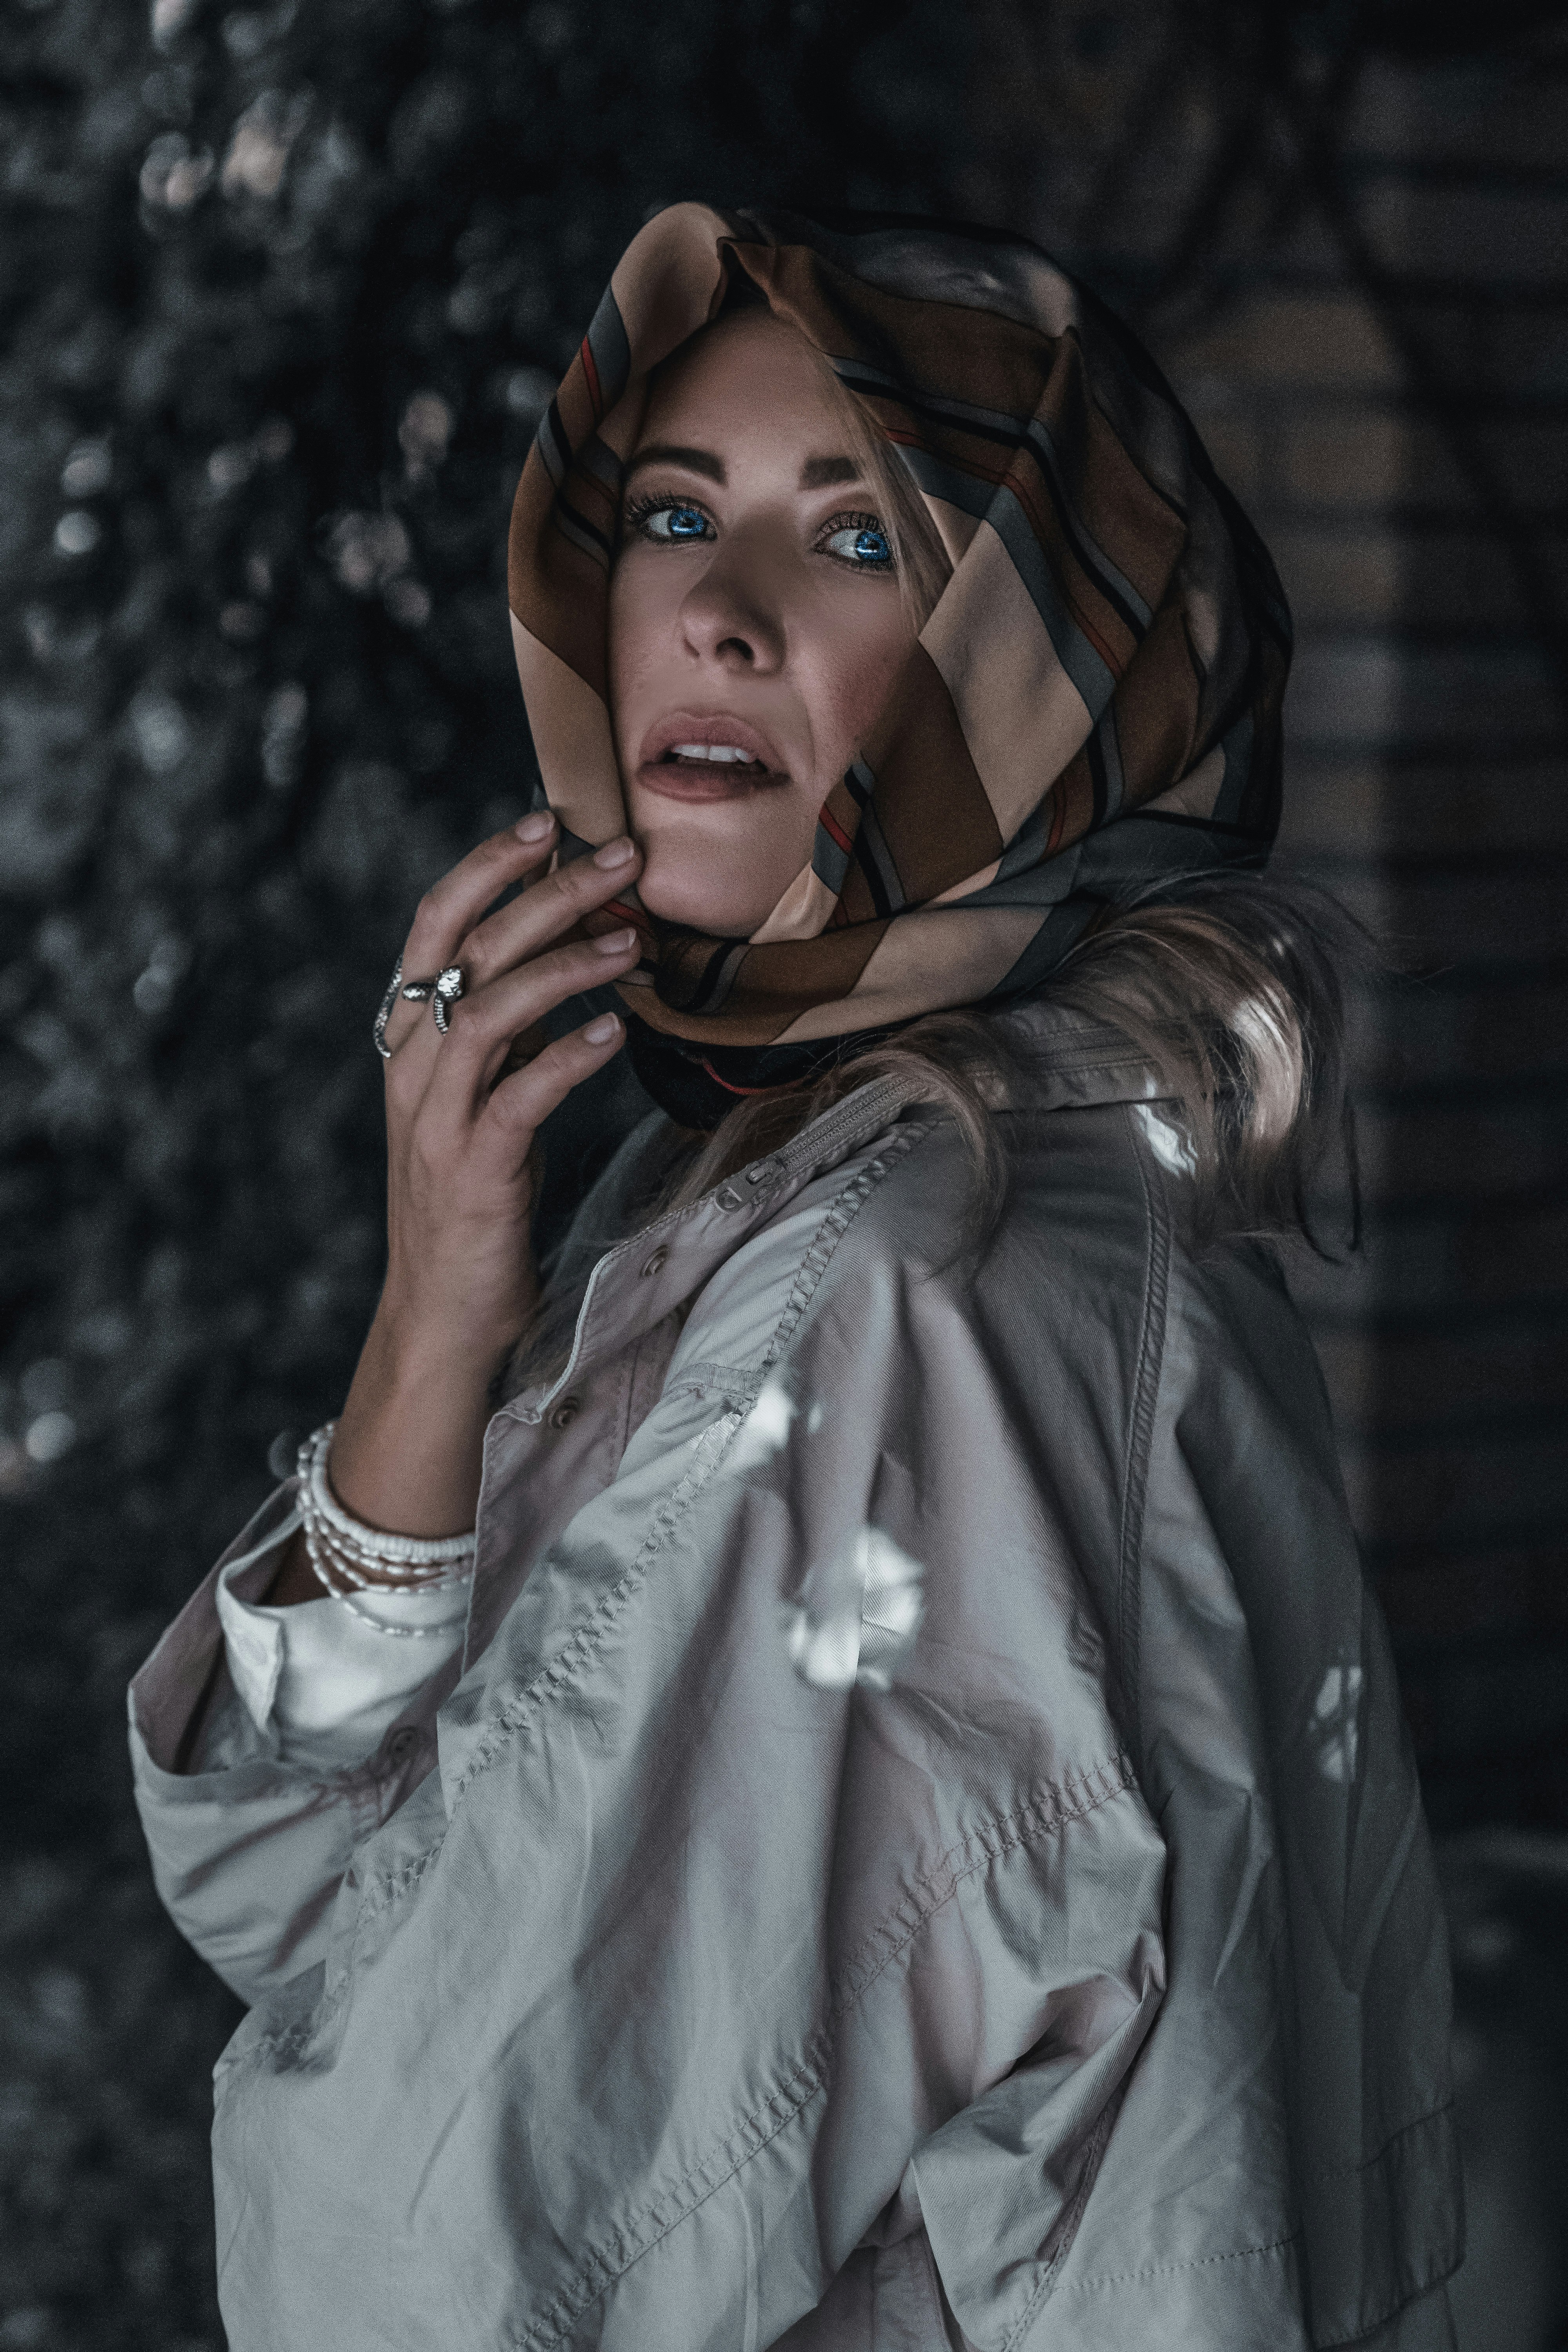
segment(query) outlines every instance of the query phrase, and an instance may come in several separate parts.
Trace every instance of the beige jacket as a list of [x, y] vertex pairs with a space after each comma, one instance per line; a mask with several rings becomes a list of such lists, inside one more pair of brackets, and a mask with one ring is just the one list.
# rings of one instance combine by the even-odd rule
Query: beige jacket
[[[219, 2065], [215, 2137], [222, 2306], [234, 2352], [385, 2352], [386, 2347], [740, 2352], [784, 2342], [816, 2352], [1292, 2352], [1364, 2340], [1387, 2352], [1441, 2352], [1462, 2228], [1449, 2106], [1446, 1943], [1384, 1633], [1358, 1567], [1317, 1362], [1271, 1257], [1238, 1243], [1194, 1260], [1180, 1243], [1181, 1150], [1142, 1069], [1081, 1023], [1039, 1018], [1040, 1097], [1002, 1115], [1014, 1160], [1008, 1210], [984, 1264], [956, 1262], [967, 1173], [952, 1125], [879, 1082], [847, 1099], [772, 1158], [601, 1257], [562, 1380], [507, 1404], [489, 1427], [468, 1641], [355, 1765], [213, 1747], [227, 1682], [209, 1577], [132, 1687], [137, 1783], [161, 1890], [178, 1924], [254, 2006]], [[582, 1211], [574, 1246], [592, 1254], [648, 1141], [639, 1129]], [[285, 1488], [235, 1556], [289, 1513]]]

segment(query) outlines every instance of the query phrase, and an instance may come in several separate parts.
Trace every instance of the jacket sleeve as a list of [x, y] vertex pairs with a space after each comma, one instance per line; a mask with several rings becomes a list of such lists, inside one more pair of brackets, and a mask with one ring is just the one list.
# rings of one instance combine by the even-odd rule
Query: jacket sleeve
[[434, 1707], [437, 1682], [451, 1686], [462, 1618], [424, 1638], [381, 1639], [325, 1600], [281, 1612], [259, 1604], [280, 1548], [298, 1526], [291, 1483], [277, 1492], [212, 1570], [133, 1680], [128, 1698], [134, 1790], [160, 1896], [184, 1935], [242, 1999], [252, 2003], [322, 1958], [326, 1918], [355, 1843], [377, 1825], [434, 1748], [409, 1717]]

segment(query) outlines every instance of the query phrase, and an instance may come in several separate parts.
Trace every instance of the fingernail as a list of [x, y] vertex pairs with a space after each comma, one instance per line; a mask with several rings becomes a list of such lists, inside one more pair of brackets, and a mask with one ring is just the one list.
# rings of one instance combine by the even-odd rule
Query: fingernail
[[617, 956], [625, 953], [637, 943], [637, 933], [632, 927], [604, 935], [596, 936], [594, 942], [596, 950], [606, 956]]
[[517, 837], [526, 843], [535, 843], [542, 840], [554, 829], [555, 821], [554, 814], [547, 810], [531, 814], [518, 823], [514, 828]]
[[597, 1018], [584, 1027], [583, 1034], [587, 1042], [596, 1045], [607, 1042], [619, 1032], [621, 1024], [616, 1015], [607, 1013]]
[[595, 853], [594, 864], [602, 868], [613, 868], [629, 861], [635, 855], [635, 845], [629, 837], [622, 836], [610, 842]]

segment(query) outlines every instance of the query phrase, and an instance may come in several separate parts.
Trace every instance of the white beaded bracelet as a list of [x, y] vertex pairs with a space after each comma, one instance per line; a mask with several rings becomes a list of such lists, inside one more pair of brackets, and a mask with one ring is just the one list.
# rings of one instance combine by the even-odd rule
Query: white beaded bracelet
[[305, 1440], [298, 1451], [299, 1498], [306, 1549], [314, 1573], [327, 1593], [375, 1632], [395, 1637], [419, 1637], [446, 1630], [444, 1626], [397, 1624], [383, 1622], [354, 1599], [354, 1591], [433, 1594], [463, 1587], [472, 1575], [475, 1533], [445, 1538], [418, 1538], [374, 1529], [348, 1514], [331, 1489], [327, 1466], [334, 1424], [329, 1422]]

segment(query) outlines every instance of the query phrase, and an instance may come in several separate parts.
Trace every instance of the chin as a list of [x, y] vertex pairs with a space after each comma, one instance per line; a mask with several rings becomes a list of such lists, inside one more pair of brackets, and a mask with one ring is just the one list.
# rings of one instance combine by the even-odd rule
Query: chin
[[639, 901], [650, 915], [721, 939], [747, 939], [765, 921], [788, 882], [774, 888], [770, 881], [759, 889], [755, 864], [749, 876], [730, 871], [731, 862], [702, 852], [689, 840], [661, 839], [658, 829], [640, 835], [646, 861], [637, 887]]
[[759, 912], [720, 898], [692, 884], [689, 876], [660, 883], [651, 856], [637, 886], [639, 902], [649, 914], [685, 928], [720, 938], [746, 939], [764, 921], [771, 907]]

